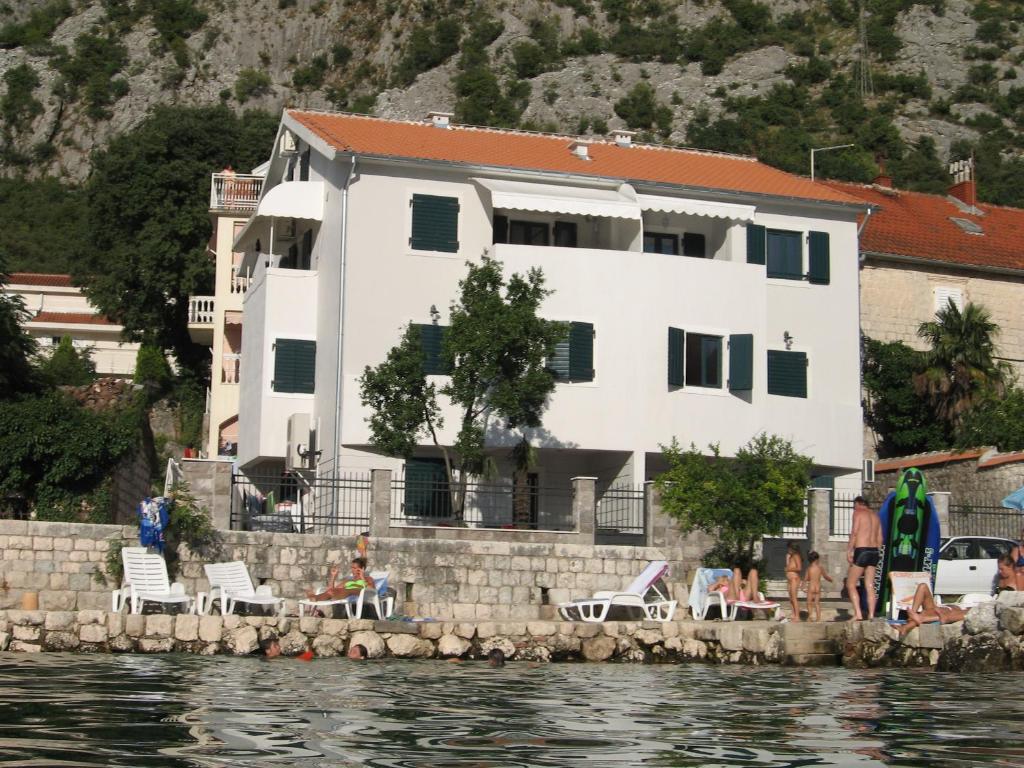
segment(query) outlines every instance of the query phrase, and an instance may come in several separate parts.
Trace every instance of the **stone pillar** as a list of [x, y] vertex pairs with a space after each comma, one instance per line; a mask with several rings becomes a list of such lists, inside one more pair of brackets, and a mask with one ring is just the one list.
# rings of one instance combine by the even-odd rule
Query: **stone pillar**
[[571, 480], [573, 488], [573, 517], [577, 533], [577, 543], [593, 545], [595, 541], [596, 493], [596, 477], [575, 477]]
[[663, 523], [664, 519], [661, 513], [661, 493], [654, 481], [646, 481], [644, 485], [645, 499], [645, 522], [644, 541], [646, 546], [666, 546]]
[[932, 492], [928, 494], [931, 498], [939, 520], [941, 536], [947, 537], [951, 535], [949, 514], [951, 501], [951, 492]]
[[370, 529], [371, 538], [388, 537], [390, 524], [392, 471], [388, 469], [372, 469], [371, 474], [371, 496]]
[[812, 488], [808, 490], [807, 521], [807, 530], [808, 550], [818, 552], [822, 554], [827, 551], [830, 533], [830, 510], [831, 490], [822, 488]]

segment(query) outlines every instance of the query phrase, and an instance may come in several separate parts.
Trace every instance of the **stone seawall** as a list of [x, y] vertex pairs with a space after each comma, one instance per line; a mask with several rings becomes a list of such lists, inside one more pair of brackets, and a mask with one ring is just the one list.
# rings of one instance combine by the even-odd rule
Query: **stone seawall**
[[964, 621], [947, 625], [927, 624], [914, 629], [903, 638], [899, 638], [894, 628], [883, 621], [854, 623], [847, 625], [844, 641], [843, 665], [853, 668], [906, 667], [933, 667], [942, 671], [975, 672], [1024, 671], [1024, 592], [1004, 592], [997, 599], [970, 609]]
[[277, 638], [285, 655], [296, 655], [310, 649], [321, 658], [342, 655], [353, 644], [363, 645], [371, 658], [483, 658], [493, 648], [500, 648], [510, 660], [546, 662], [557, 661], [688, 662], [763, 664], [838, 664], [842, 624], [824, 624], [808, 627], [764, 621], [738, 622], [606, 622], [602, 624], [547, 621], [511, 622], [412, 622], [276, 617], [169, 614], [131, 615], [101, 611], [0, 611], [0, 649], [23, 653], [71, 651], [83, 653], [150, 653], [183, 652], [203, 655], [259, 653], [260, 641]]

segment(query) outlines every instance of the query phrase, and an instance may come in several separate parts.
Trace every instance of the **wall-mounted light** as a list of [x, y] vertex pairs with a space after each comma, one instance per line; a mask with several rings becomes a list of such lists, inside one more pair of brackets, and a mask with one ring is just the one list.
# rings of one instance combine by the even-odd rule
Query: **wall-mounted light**
[[794, 341], [794, 337], [786, 330], [783, 335], [783, 339], [786, 349], [790, 350], [792, 346]]

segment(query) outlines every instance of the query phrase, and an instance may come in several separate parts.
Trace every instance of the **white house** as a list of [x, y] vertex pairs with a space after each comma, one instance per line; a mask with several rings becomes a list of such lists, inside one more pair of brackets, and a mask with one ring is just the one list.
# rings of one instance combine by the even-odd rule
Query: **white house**
[[30, 317], [25, 324], [26, 330], [36, 341], [45, 353], [56, 346], [65, 335], [71, 338], [76, 349], [89, 350], [98, 376], [132, 377], [139, 343], [123, 341], [122, 337], [123, 327], [106, 317], [90, 303], [79, 287], [73, 285], [70, 275], [20, 272], [10, 274], [8, 283], [3, 288], [4, 293], [21, 296]]
[[[717, 443], [726, 457], [762, 430], [784, 436], [816, 461], [816, 474], [835, 478], [836, 487], [859, 488], [861, 425], [859, 370], [857, 217], [867, 206], [847, 193], [777, 170], [745, 157], [635, 144], [626, 132], [588, 143], [571, 137], [458, 126], [437, 112], [424, 122], [391, 121], [356, 115], [288, 110], [282, 119], [257, 210], [235, 243], [253, 277], [244, 299], [238, 463], [245, 469], [281, 471], [291, 446], [291, 465], [307, 462], [322, 472], [403, 466], [372, 449], [357, 379], [366, 367], [379, 364], [410, 322], [422, 325], [425, 341], [440, 337], [430, 318], [433, 307], [444, 317], [468, 262], [489, 253], [511, 273], [541, 267], [552, 294], [543, 305], [544, 316], [573, 324], [552, 363], [561, 378], [533, 441], [540, 457], [532, 481], [543, 487], [566, 487], [574, 476], [596, 476], [598, 489], [643, 483], [664, 468], [660, 447], [676, 437], [683, 445]], [[426, 444], [407, 469], [429, 477], [438, 453]], [[508, 439], [498, 434], [488, 444], [508, 477]]]

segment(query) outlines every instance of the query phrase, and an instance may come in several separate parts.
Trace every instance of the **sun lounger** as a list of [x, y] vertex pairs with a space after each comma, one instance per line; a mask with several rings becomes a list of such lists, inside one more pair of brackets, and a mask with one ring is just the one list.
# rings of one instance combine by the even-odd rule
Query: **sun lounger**
[[226, 563], [205, 564], [204, 569], [210, 586], [209, 593], [200, 593], [197, 597], [197, 612], [206, 615], [218, 599], [221, 604], [221, 615], [232, 614], [238, 603], [274, 607], [279, 616], [284, 614], [285, 604], [284, 598], [274, 596], [269, 586], [254, 586], [245, 563], [240, 560]]
[[889, 573], [890, 584], [889, 619], [898, 619], [900, 611], [907, 611], [911, 606], [918, 586], [923, 583], [928, 585], [930, 591], [932, 587], [932, 575], [927, 572], [902, 572], [894, 571]]
[[759, 592], [757, 601], [729, 600], [723, 592], [709, 590], [710, 586], [722, 576], [732, 578], [732, 570], [726, 569], [698, 568], [695, 574], [688, 601], [693, 617], [699, 620], [705, 619], [711, 607], [719, 606], [721, 619], [728, 621], [736, 621], [740, 609], [772, 611], [773, 618], [778, 618], [782, 608], [779, 603], [766, 600], [763, 594]]
[[668, 599], [667, 591], [658, 588], [658, 582], [668, 573], [668, 564], [664, 561], [652, 561], [636, 579], [622, 592], [608, 591], [597, 591], [592, 598], [581, 599], [560, 605], [557, 609], [563, 618], [570, 621], [580, 621], [596, 623], [603, 622], [612, 606], [628, 607], [640, 609], [648, 620], [666, 622], [672, 620], [677, 606], [677, 601]]
[[[378, 618], [382, 620], [393, 614], [395, 597], [388, 594], [388, 587], [389, 571], [369, 572], [375, 584], [375, 588], [363, 588], [358, 594], [336, 599], [319, 601], [307, 599], [298, 600], [298, 611], [300, 617], [312, 612], [317, 609], [339, 605], [344, 605], [348, 619], [361, 618], [365, 604], [373, 606]], [[319, 588], [316, 593], [322, 592], [324, 588]]]
[[144, 603], [148, 601], [182, 606], [187, 612], [195, 609], [195, 598], [186, 594], [184, 587], [181, 583], [170, 584], [165, 561], [162, 555], [148, 552], [145, 547], [124, 547], [122, 551], [124, 574], [121, 588], [114, 591], [112, 603], [115, 612], [119, 612], [128, 604], [131, 613], [137, 614], [141, 612]]

